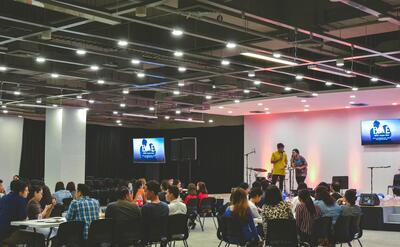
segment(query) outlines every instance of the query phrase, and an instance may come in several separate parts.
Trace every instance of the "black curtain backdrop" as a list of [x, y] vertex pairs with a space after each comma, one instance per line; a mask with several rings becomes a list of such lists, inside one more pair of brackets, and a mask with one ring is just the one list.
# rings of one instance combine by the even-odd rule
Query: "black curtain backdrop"
[[19, 175], [24, 178], [35, 179], [42, 179], [44, 176], [44, 168], [45, 146], [45, 121], [38, 121], [34, 120], [24, 119], [23, 130], [23, 135]]
[[[87, 125], [86, 152], [86, 176], [120, 178], [138, 178], [142, 177], [159, 180], [169, 178], [178, 178], [187, 185], [189, 174], [189, 162], [176, 162], [170, 160], [170, 139], [185, 137], [197, 137], [197, 154], [198, 160], [192, 162], [192, 182], [201, 181], [206, 182], [208, 188], [211, 193], [223, 193], [230, 192], [231, 188], [238, 185], [243, 179], [244, 134], [244, 130], [243, 126], [233, 126], [182, 129], [166, 130], [133, 129], [92, 125]], [[133, 164], [132, 139], [142, 137], [165, 137], [166, 155], [167, 160], [165, 164]]]

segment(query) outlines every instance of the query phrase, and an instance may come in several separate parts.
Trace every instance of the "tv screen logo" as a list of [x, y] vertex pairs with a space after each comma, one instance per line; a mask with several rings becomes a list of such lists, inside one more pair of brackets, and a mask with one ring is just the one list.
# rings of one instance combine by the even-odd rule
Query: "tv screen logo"
[[376, 120], [373, 122], [373, 126], [370, 130], [370, 138], [372, 142], [386, 142], [391, 141], [391, 138], [392, 134], [389, 126], [387, 125], [381, 125], [380, 121]]

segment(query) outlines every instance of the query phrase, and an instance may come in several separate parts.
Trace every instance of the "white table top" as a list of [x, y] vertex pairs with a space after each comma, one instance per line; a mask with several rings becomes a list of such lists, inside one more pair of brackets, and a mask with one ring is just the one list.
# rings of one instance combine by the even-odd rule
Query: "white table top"
[[12, 221], [11, 224], [13, 226], [25, 226], [33, 228], [50, 228], [57, 227], [62, 223], [66, 222], [66, 219], [63, 217], [56, 217], [52, 218], [38, 220], [34, 220], [16, 221]]

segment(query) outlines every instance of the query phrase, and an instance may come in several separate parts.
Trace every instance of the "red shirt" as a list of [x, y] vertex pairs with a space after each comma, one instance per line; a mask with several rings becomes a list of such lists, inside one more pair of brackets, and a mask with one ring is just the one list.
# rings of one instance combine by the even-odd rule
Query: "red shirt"
[[193, 199], [197, 199], [197, 195], [190, 195], [190, 194], [186, 196], [183, 202], [186, 204], [187, 204], [189, 200]]
[[200, 204], [203, 199], [208, 197], [208, 194], [204, 194], [200, 192], [198, 195], [199, 202], [199, 206]]

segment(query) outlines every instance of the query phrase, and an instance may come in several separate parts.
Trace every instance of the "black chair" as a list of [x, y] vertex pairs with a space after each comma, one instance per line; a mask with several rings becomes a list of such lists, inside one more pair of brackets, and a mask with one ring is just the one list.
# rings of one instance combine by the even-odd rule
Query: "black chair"
[[67, 222], [60, 224], [56, 237], [51, 240], [52, 242], [52, 246], [59, 247], [65, 246], [72, 247], [76, 247], [83, 246], [84, 240], [83, 234], [84, 228], [84, 222], [78, 221], [69, 221], [71, 222]]
[[350, 246], [351, 246], [350, 242], [353, 240], [353, 236], [351, 234], [350, 226], [352, 218], [349, 216], [340, 216], [337, 220], [334, 226], [333, 235], [333, 243], [336, 244], [340, 244], [341, 246], [345, 243], [346, 243]]
[[66, 210], [65, 206], [61, 204], [56, 204], [53, 209], [50, 215], [50, 217], [61, 217], [63, 212]]
[[73, 199], [74, 198], [65, 198], [61, 201], [63, 201], [63, 204], [66, 210], [70, 207], [69, 206], [71, 203]]
[[332, 218], [330, 217], [320, 217], [314, 221], [313, 229], [312, 238], [313, 243], [324, 242], [331, 242], [332, 238]]
[[387, 194], [389, 194], [389, 189], [391, 188], [393, 191], [393, 195], [396, 196], [400, 196], [400, 174], [395, 174], [397, 175], [394, 175], [393, 181], [393, 185], [389, 185], [388, 187]]
[[159, 244], [162, 246], [164, 246], [168, 243], [168, 239], [167, 224], [168, 217], [149, 217], [147, 218], [143, 218], [143, 230], [144, 232], [143, 243], [150, 246], [154, 244], [156, 245]]
[[220, 247], [223, 242], [226, 242], [225, 247], [227, 247], [231, 245], [242, 246], [246, 246], [247, 242], [244, 235], [243, 236], [242, 226], [240, 222], [231, 217], [223, 216], [218, 216], [217, 219], [218, 224], [217, 231], [217, 236], [220, 241], [218, 247]]
[[136, 218], [128, 220], [120, 220], [114, 221], [114, 246], [122, 247], [129, 246], [136, 246], [140, 245], [143, 238], [142, 224], [142, 220], [140, 216]]
[[363, 236], [362, 221], [363, 216], [361, 215], [359, 216], [354, 216], [351, 218], [350, 229], [350, 233], [353, 238], [353, 240], [357, 240], [361, 247], [363, 246], [360, 240], [362, 237]]
[[174, 245], [172, 246], [175, 246], [175, 242], [178, 241], [183, 241], [184, 247], [188, 247], [187, 238], [188, 240], [189, 235], [189, 231], [187, 223], [188, 221], [188, 216], [184, 214], [176, 214], [178, 215], [173, 215], [168, 217], [168, 225], [167, 229], [168, 233], [167, 235], [168, 237], [168, 241]]
[[212, 197], [208, 197], [201, 200], [198, 211], [198, 215], [199, 221], [202, 231], [204, 231], [204, 225], [206, 216], [210, 215], [212, 218], [215, 227], [217, 230], [217, 226], [215, 220], [215, 214], [216, 198]]
[[3, 241], [2, 246], [4, 245], [3, 244], [7, 246], [12, 247], [19, 245], [23, 245], [29, 247], [45, 247], [45, 239], [44, 235], [39, 233], [22, 230], [19, 230], [12, 233], [11, 236], [4, 240]]
[[109, 219], [104, 219], [100, 220], [96, 220], [91, 223], [88, 236], [87, 245], [89, 247], [94, 247], [101, 246], [103, 247], [108, 246], [112, 246], [113, 244], [113, 220]]
[[299, 243], [297, 233], [296, 221], [292, 219], [273, 219], [267, 221], [266, 245], [267, 246], [284, 246], [286, 247], [299, 246]]
[[192, 199], [188, 200], [187, 205], [186, 203], [187, 210], [187, 214], [189, 218], [190, 222], [189, 224], [193, 227], [195, 226], [195, 222], [198, 217], [198, 199], [196, 198], [197, 199]]

